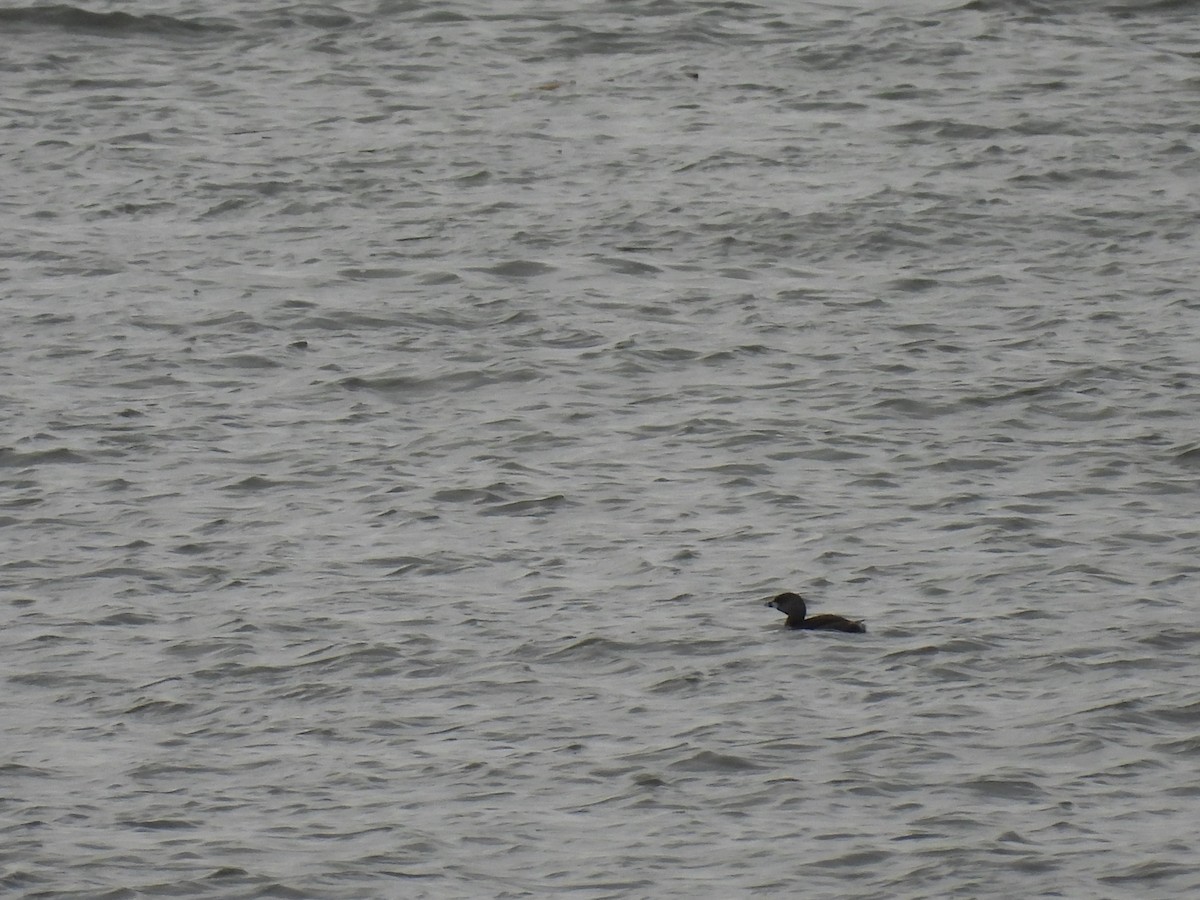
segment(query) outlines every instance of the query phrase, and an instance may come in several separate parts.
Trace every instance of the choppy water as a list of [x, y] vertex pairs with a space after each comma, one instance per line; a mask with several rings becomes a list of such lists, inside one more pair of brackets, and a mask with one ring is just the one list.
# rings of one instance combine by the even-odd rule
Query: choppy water
[[[367, 2], [275, 7], [225, 0], [198, 11], [190, 4], [11, 5], [0, 12], [2, 255], [0, 758], [0, 886], [9, 897], [1185, 897], [1200, 889], [1195, 828], [1200, 742], [1200, 626], [1195, 607], [1200, 502], [1199, 45], [1192, 3], [1028, 3]], [[805, 591], [814, 610], [867, 617], [866, 636], [788, 633], [761, 599], [785, 587]]]

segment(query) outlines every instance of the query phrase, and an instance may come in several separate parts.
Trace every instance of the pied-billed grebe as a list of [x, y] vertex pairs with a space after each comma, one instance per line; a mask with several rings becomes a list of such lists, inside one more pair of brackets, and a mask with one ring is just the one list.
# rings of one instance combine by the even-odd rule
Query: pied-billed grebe
[[839, 615], [825, 614], [808, 617], [804, 599], [798, 594], [791, 592], [784, 592], [765, 604], [782, 612], [787, 616], [785, 627], [793, 629], [824, 630], [857, 633], [862, 633], [866, 631], [864, 623], [848, 619]]

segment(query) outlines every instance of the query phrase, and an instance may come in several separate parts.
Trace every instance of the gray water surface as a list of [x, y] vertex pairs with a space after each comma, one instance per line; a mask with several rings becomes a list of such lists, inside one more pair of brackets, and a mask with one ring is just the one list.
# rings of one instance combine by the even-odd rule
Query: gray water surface
[[[1200, 889], [1195, 828], [1200, 742], [1200, 635], [1194, 595], [1200, 543], [1199, 38], [1188, 3], [720, 3], [346, 2], [338, 6], [164, 1], [0, 9], [1, 256], [0, 507], [0, 888], [11, 897], [656, 898], [1186, 897]], [[788, 632], [762, 600], [784, 589], [805, 592], [812, 610], [867, 618], [867, 635]]]

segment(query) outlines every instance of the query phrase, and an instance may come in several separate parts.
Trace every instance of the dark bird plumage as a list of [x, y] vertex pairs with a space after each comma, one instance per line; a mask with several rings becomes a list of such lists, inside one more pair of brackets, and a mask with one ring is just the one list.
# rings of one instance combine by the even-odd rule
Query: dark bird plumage
[[867, 629], [862, 621], [851, 620], [839, 615], [824, 614], [808, 617], [805, 600], [798, 594], [785, 591], [765, 604], [782, 612], [787, 616], [785, 626], [792, 629], [823, 630], [853, 633], [863, 633]]

